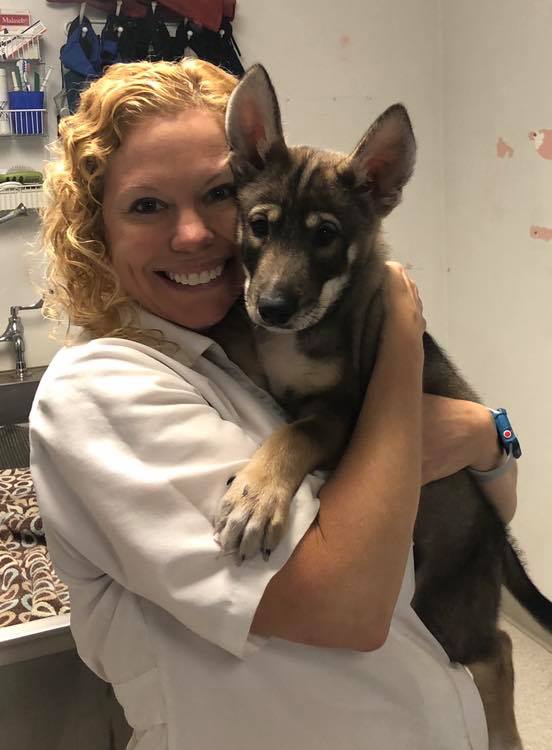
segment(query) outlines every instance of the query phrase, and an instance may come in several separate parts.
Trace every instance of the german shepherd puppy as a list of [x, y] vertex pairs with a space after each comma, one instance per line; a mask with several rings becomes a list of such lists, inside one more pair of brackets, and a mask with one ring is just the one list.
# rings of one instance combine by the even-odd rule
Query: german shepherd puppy
[[[306, 474], [317, 468], [335, 466], [356, 420], [374, 364], [383, 314], [382, 291], [387, 253], [381, 237], [381, 220], [400, 202], [402, 190], [413, 172], [416, 147], [409, 116], [400, 103], [389, 108], [376, 120], [350, 155], [285, 145], [276, 95], [264, 68], [256, 65], [247, 73], [231, 97], [227, 117], [227, 134], [239, 205], [238, 233], [245, 274], [245, 310], [239, 305], [213, 333], [229, 354], [257, 383], [269, 389], [293, 419], [274, 433], [256, 452], [248, 465], [237, 474], [222, 502], [215, 525], [223, 550], [247, 558], [260, 551], [267, 557], [280, 539], [292, 497]], [[510, 638], [497, 627], [502, 582], [543, 626], [552, 632], [552, 604], [531, 583], [497, 514], [466, 470], [423, 487], [414, 535], [416, 575], [415, 611], [454, 661], [469, 666], [483, 699], [492, 750], [518, 750], [522, 747], [513, 712], [513, 673]], [[432, 338], [425, 333], [424, 392], [477, 402], [477, 396]]]

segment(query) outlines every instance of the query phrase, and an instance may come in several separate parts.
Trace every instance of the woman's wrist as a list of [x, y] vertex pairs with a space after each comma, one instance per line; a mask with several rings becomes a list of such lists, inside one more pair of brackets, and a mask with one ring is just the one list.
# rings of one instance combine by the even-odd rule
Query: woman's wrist
[[441, 479], [467, 467], [504, 522], [509, 523], [515, 512], [517, 498], [516, 493], [517, 466], [513, 456], [503, 453], [493, 417], [490, 411], [478, 403], [423, 394], [424, 420], [422, 480], [423, 484]]
[[499, 442], [494, 419], [491, 412], [485, 407], [479, 404], [473, 403], [474, 411], [473, 417], [474, 423], [474, 443], [473, 459], [470, 461], [469, 468], [482, 472], [491, 471], [502, 463], [504, 456], [503, 450]]

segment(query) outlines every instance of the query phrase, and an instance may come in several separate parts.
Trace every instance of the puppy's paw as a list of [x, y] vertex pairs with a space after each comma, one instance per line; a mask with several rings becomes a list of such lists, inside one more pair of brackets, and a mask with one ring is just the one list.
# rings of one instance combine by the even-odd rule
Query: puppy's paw
[[235, 553], [238, 562], [253, 557], [260, 551], [266, 561], [281, 539], [288, 514], [292, 496], [284, 487], [282, 483], [269, 479], [264, 471], [256, 470], [253, 460], [230, 481], [229, 488], [221, 501], [215, 520], [215, 534], [223, 553]]

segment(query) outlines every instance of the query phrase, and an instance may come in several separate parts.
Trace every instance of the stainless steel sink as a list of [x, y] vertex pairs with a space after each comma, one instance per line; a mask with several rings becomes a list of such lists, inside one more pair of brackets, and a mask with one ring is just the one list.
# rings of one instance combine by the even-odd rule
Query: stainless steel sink
[[24, 468], [29, 466], [29, 453], [28, 418], [36, 390], [41, 377], [47, 367], [37, 367], [28, 369], [24, 379], [17, 378], [14, 371], [8, 371], [0, 372], [0, 469]]
[[0, 425], [13, 425], [27, 422], [34, 396], [39, 382], [47, 367], [28, 368], [26, 376], [22, 380], [17, 378], [14, 371], [6, 371], [0, 372]]
[[[37, 386], [47, 367], [28, 368], [25, 377], [21, 380], [15, 376], [15, 371], [0, 372], [0, 470], [5, 469], [27, 468], [29, 464], [29, 443], [28, 418]], [[74, 642], [70, 633], [68, 613], [32, 620], [27, 622], [0, 628], [0, 671], [5, 671], [8, 665], [35, 659], [74, 648]], [[0, 695], [6, 686], [1, 682]], [[6, 690], [11, 685], [7, 679]]]

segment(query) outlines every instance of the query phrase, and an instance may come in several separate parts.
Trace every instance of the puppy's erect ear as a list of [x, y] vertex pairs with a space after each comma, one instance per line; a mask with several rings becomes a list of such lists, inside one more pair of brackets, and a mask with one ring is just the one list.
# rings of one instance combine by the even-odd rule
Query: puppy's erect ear
[[283, 135], [279, 107], [275, 92], [267, 72], [261, 65], [257, 64], [250, 68], [232, 93], [227, 107], [226, 118], [226, 134], [230, 149], [231, 168], [238, 174], [246, 175], [263, 168], [268, 154], [275, 149], [286, 151]]
[[340, 172], [354, 175], [356, 186], [369, 192], [376, 212], [384, 217], [401, 201], [402, 189], [412, 175], [416, 154], [416, 144], [409, 116], [405, 107], [401, 104], [395, 104], [387, 109], [371, 126], [352, 153], [344, 162]]

